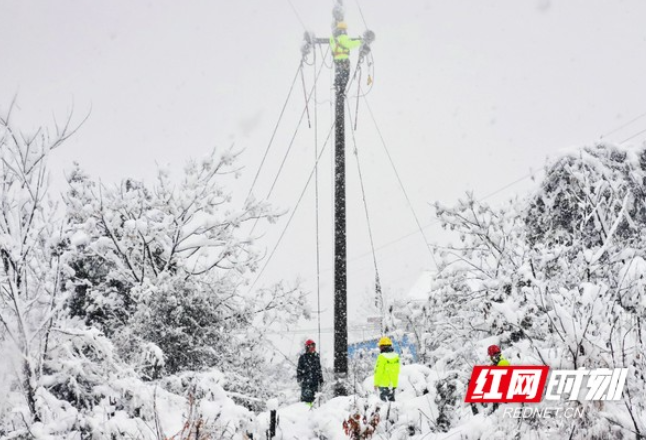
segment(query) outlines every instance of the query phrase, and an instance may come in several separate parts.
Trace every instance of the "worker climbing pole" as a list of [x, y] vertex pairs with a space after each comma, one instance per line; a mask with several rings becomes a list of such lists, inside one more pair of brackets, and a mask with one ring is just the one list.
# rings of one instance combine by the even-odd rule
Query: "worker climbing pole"
[[347, 395], [346, 381], [348, 370], [347, 300], [347, 254], [346, 231], [345, 149], [345, 102], [347, 86], [350, 79], [350, 50], [360, 47], [358, 64], [370, 50], [370, 46], [374, 39], [374, 32], [366, 31], [361, 38], [352, 38], [347, 35], [347, 25], [345, 21], [342, 0], [338, 0], [333, 10], [333, 33], [329, 40], [315, 38], [310, 32], [305, 35], [306, 47], [316, 44], [324, 44], [329, 43], [334, 59], [335, 78], [334, 82], [335, 88], [335, 160], [335, 186], [334, 267], [335, 278], [334, 283], [334, 371], [335, 375], [334, 392], [335, 396]]

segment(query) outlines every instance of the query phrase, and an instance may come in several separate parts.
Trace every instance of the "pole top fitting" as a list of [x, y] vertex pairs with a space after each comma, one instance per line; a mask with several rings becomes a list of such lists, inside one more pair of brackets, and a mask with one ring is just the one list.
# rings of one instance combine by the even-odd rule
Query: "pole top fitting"
[[364, 44], [368, 44], [368, 45], [375, 41], [375, 33], [371, 30], [366, 30], [363, 35], [362, 39], [364, 43]]

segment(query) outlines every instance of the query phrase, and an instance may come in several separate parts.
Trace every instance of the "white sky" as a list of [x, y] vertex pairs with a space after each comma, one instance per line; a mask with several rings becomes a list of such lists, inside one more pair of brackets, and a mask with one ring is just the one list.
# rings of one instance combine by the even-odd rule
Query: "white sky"
[[[496, 202], [532, 187], [529, 178], [510, 187], [506, 186], [540, 167], [563, 147], [586, 145], [646, 112], [646, 3], [642, 0], [409, 0], [402, 2], [379, 0], [344, 0], [350, 35], [360, 35], [367, 26], [377, 34], [373, 46], [375, 82], [368, 98], [388, 148], [422, 225], [433, 222], [431, 202], [453, 203], [468, 190], [480, 198], [505, 188], [489, 200]], [[241, 160], [247, 171], [233, 188], [244, 198], [266, 148], [300, 60], [300, 49], [305, 29], [327, 38], [330, 29], [333, 0], [159, 1], [124, 1], [37, 0], [26, 2], [0, 1], [0, 110], [5, 111], [16, 93], [24, 127], [51, 124], [54, 116], [61, 121], [73, 107], [78, 122], [91, 108], [91, 116], [77, 134], [54, 156], [52, 172], [58, 180], [75, 159], [91, 174], [108, 183], [129, 176], [150, 180], [158, 164], [183, 164], [186, 159], [207, 154], [213, 147], [245, 149]], [[370, 118], [365, 102], [360, 102], [357, 138], [376, 246], [392, 243], [377, 254], [383, 285], [395, 293], [408, 290], [432, 261], [419, 234], [409, 235], [418, 229]], [[310, 290], [315, 291], [315, 253], [313, 196], [310, 190], [260, 283], [301, 274]], [[352, 321], [367, 298], [374, 275], [353, 155], [348, 154], [349, 288]], [[284, 208], [293, 208], [313, 164], [314, 132], [303, 124], [271, 200]], [[332, 326], [330, 159], [326, 154], [320, 171], [323, 328]], [[304, 103], [304, 91], [298, 81], [259, 181], [257, 196], [264, 196], [291, 139]], [[325, 69], [319, 89], [319, 148], [329, 127], [330, 73]], [[621, 142], [646, 128], [646, 118], [641, 118], [606, 139]], [[264, 236], [263, 243], [271, 252], [287, 218]], [[430, 242], [442, 240], [435, 228], [425, 229]], [[308, 87], [313, 83], [313, 70], [304, 71]], [[643, 133], [630, 142], [644, 141]]]

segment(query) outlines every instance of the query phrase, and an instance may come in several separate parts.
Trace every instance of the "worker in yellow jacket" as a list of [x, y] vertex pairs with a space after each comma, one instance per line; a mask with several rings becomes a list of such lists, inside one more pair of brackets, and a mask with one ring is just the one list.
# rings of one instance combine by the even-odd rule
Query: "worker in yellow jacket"
[[502, 355], [500, 347], [497, 345], [492, 345], [488, 347], [487, 351], [491, 361], [494, 366], [510, 366], [510, 362], [505, 358]]
[[335, 64], [336, 68], [338, 72], [335, 76], [335, 86], [345, 93], [345, 88], [349, 79], [350, 69], [350, 62], [349, 60], [350, 50], [361, 46], [362, 42], [360, 39], [352, 39], [347, 34], [347, 24], [342, 21], [336, 23], [336, 26], [330, 39], [330, 46]]
[[398, 385], [400, 366], [400, 359], [398, 354], [394, 351], [392, 341], [387, 337], [382, 337], [378, 343], [380, 351], [375, 367], [374, 374], [374, 384], [375, 390], [379, 389], [381, 401], [395, 401], [395, 391]]

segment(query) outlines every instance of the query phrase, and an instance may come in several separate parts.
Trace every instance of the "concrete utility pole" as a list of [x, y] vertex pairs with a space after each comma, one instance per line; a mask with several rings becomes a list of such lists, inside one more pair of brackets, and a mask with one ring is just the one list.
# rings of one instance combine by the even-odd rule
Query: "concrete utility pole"
[[[335, 174], [335, 189], [334, 262], [334, 369], [335, 377], [334, 392], [335, 396], [347, 396], [347, 390], [345, 386], [348, 371], [347, 296], [347, 250], [346, 225], [345, 155], [345, 89], [347, 84], [349, 71], [343, 69], [339, 64], [335, 62]], [[343, 21], [343, 11], [341, 0], [337, 4], [333, 11], [335, 24]]]
[[[335, 380], [334, 389], [335, 396], [347, 395], [346, 382], [348, 370], [347, 298], [347, 252], [346, 217], [345, 160], [345, 110], [346, 87], [349, 80], [350, 64], [349, 59], [342, 62], [335, 60], [335, 140], [335, 189], [334, 262], [334, 365]], [[369, 46], [374, 40], [374, 33], [370, 31], [365, 31], [363, 38], [356, 38], [352, 40], [362, 40], [362, 46], [360, 52], [360, 59], [370, 50]], [[338, 0], [333, 9], [334, 29], [344, 20], [344, 16], [342, 0]], [[305, 33], [306, 44], [302, 53], [307, 54], [311, 45], [316, 44], [330, 44], [330, 39], [315, 39], [311, 33]]]

